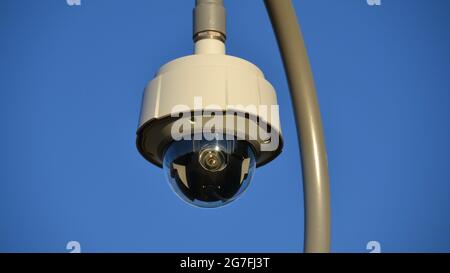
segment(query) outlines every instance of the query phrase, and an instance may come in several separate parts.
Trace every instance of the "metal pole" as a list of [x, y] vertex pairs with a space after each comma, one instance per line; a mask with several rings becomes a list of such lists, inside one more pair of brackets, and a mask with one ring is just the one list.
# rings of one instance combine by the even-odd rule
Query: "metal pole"
[[301, 154], [304, 185], [305, 213], [305, 252], [330, 252], [330, 201], [328, 167], [326, 151], [319, 108], [314, 81], [306, 49], [294, 8], [290, 0], [264, 0], [276, 36], [283, 61], [289, 85], [296, 121], [298, 138]]
[[225, 42], [226, 38], [226, 13], [223, 0], [196, 0], [196, 4], [193, 13], [193, 36], [194, 42], [204, 39], [216, 39]]

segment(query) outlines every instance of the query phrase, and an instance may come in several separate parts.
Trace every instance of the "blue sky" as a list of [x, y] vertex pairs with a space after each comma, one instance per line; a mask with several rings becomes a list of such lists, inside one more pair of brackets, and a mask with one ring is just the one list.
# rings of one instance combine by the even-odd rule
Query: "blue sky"
[[[191, 27], [193, 1], [99, 0], [82, 0], [82, 6], [70, 7], [64, 1], [5, 0], [0, 3], [0, 218], [0, 251], [67, 252], [66, 245], [68, 241], [79, 241], [83, 252], [211, 252], [301, 252], [303, 243], [303, 204], [300, 162], [289, 93], [277, 45], [262, 1], [226, 0], [228, 16], [228, 53], [248, 60], [259, 66], [276, 89], [280, 106], [285, 145], [283, 153], [270, 164], [258, 169], [248, 190], [240, 199], [223, 208], [208, 210], [194, 208], [182, 202], [171, 190], [161, 170], [147, 163], [135, 149], [135, 137], [143, 88], [161, 65], [175, 58], [192, 54]], [[381, 6], [368, 6], [365, 0], [299, 0], [294, 2], [303, 30], [316, 82], [328, 149], [332, 202], [332, 251], [368, 252], [365, 245], [372, 240], [379, 241], [383, 252], [450, 251], [450, 78], [449, 1], [383, 0]]]

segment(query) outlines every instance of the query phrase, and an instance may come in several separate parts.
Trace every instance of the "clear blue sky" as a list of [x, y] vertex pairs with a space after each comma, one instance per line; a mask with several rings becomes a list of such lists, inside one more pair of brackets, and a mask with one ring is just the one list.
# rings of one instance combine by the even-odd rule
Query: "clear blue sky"
[[[70, 7], [64, 1], [5, 0], [0, 6], [0, 251], [39, 251], [66, 252], [66, 242], [74, 240], [80, 242], [83, 252], [111, 251], [182, 252], [300, 252], [303, 244], [303, 202], [298, 149], [287, 84], [274, 36], [262, 1], [227, 0], [228, 22], [228, 53], [247, 59], [261, 68], [278, 93], [285, 144], [283, 153], [272, 163], [257, 170], [251, 185], [242, 198], [221, 209], [197, 209], [183, 203], [171, 190], [160, 169], [149, 164], [139, 155], [135, 147], [135, 136], [143, 88], [162, 64], [192, 52], [191, 23], [193, 1], [103, 0], [83, 0], [80, 7]], [[380, 241], [383, 252], [408, 251], [450, 251], [450, 36], [449, 23], [450, 0], [383, 0], [380, 7], [371, 7], [363, 0], [294, 0], [303, 29], [316, 81], [328, 148], [332, 201], [332, 251], [366, 252], [367, 241]]]

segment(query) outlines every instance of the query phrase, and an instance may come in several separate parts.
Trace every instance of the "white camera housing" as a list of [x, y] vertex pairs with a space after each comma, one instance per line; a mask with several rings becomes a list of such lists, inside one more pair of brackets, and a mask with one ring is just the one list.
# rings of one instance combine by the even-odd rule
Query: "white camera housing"
[[[215, 128], [217, 132], [229, 135], [240, 136], [251, 143], [256, 153], [256, 165], [261, 166], [275, 158], [281, 152], [282, 143], [277, 100], [275, 90], [256, 66], [245, 60], [224, 54], [224, 47], [222, 42], [214, 39], [206, 39], [196, 42], [196, 54], [176, 59], [163, 66], [145, 89], [143, 98], [137, 138], [137, 147], [141, 154], [150, 162], [161, 168], [165, 149], [174, 140], [171, 136], [172, 126], [181, 115], [195, 115], [199, 113], [206, 119], [205, 112], [222, 112], [224, 118], [236, 119], [235, 125], [243, 118], [247, 124], [244, 129], [237, 126], [233, 128], [227, 128], [225, 120], [221, 128]], [[250, 135], [249, 128], [259, 128], [257, 137]], [[193, 125], [192, 133], [200, 133], [197, 128]], [[269, 137], [260, 133], [268, 130]], [[201, 105], [195, 105], [197, 100], [201, 99]], [[185, 113], [176, 112], [177, 107]]]

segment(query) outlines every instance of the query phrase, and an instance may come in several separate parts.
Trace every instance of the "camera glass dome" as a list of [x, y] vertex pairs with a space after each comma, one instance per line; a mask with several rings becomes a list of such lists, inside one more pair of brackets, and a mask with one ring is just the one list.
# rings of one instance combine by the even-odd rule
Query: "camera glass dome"
[[169, 146], [164, 155], [164, 161], [163, 165], [169, 182], [176, 193], [185, 201], [195, 206], [209, 208], [222, 206], [232, 201], [242, 194], [248, 186], [253, 174], [255, 167], [255, 157], [253, 149], [246, 141], [238, 140], [226, 140], [225, 135], [223, 139], [205, 140], [187, 140], [175, 141]]

